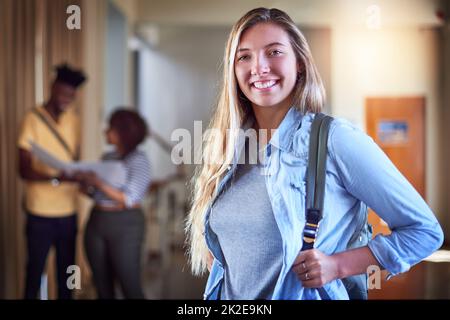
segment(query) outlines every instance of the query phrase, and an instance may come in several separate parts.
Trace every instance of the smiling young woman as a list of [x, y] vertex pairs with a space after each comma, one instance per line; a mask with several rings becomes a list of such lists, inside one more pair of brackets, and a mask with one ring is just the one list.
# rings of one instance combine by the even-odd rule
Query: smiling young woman
[[[442, 230], [429, 207], [373, 141], [365, 134], [343, 119], [336, 119], [331, 123], [327, 144], [328, 152], [323, 216], [313, 249], [302, 251], [302, 235], [305, 228], [305, 186], [311, 125], [317, 113], [321, 112], [325, 100], [324, 89], [305, 38], [287, 14], [277, 9], [257, 8], [246, 13], [233, 27], [225, 50], [222, 92], [210, 128], [218, 130], [222, 135], [205, 136], [204, 158], [212, 156], [222, 161], [204, 162], [193, 178], [194, 190], [193, 203], [187, 223], [189, 251], [192, 269], [195, 275], [210, 270], [204, 299], [348, 299], [349, 295], [341, 279], [365, 273], [369, 266], [380, 266], [395, 275], [405, 271], [438, 248], [443, 242]], [[366, 212], [359, 209], [366, 205], [372, 208], [389, 224], [392, 234], [388, 236], [379, 235], [367, 244], [351, 250], [347, 249], [353, 235], [361, 229], [359, 222]], [[255, 164], [240, 161], [242, 155], [249, 159], [249, 144], [239, 136], [225, 133], [254, 128], [268, 132], [266, 141], [259, 142], [266, 160]]]

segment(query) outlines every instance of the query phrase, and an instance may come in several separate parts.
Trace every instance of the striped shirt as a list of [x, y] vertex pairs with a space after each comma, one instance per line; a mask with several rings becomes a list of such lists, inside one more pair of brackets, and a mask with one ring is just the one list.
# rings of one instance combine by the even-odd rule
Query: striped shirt
[[[119, 155], [115, 151], [106, 153], [102, 156], [102, 160], [122, 160], [126, 171], [126, 182], [122, 185], [113, 185], [111, 186], [121, 191], [125, 194], [125, 206], [128, 208], [140, 203], [144, 198], [150, 183], [150, 163], [145, 153], [136, 149], [127, 155], [125, 158], [121, 159]], [[114, 207], [118, 205], [118, 202], [110, 198], [100, 190], [96, 190], [93, 196], [93, 198], [97, 205]]]

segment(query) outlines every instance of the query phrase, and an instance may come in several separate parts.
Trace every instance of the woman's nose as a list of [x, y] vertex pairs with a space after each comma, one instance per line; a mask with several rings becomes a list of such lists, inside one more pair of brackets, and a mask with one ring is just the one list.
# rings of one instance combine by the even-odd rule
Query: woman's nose
[[262, 56], [261, 56], [254, 58], [251, 70], [251, 74], [254, 75], [263, 75], [270, 72], [270, 66], [268, 61], [267, 58], [266, 58]]

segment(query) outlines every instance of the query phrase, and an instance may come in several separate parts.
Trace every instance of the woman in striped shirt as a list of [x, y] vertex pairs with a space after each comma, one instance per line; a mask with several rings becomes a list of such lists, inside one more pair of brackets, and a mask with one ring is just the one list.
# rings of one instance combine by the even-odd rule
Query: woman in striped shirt
[[103, 155], [102, 160], [121, 160], [126, 170], [126, 182], [122, 185], [108, 185], [93, 174], [80, 174], [83, 188], [95, 201], [85, 232], [85, 248], [92, 272], [99, 299], [114, 299], [114, 280], [118, 280], [125, 298], [138, 299], [144, 298], [141, 282], [141, 250], [144, 237], [145, 224], [144, 217], [140, 204], [148, 189], [150, 182], [150, 174], [149, 161], [145, 153], [137, 149], [138, 145], [144, 141], [148, 131], [145, 121], [134, 111], [119, 109], [112, 114], [109, 123], [109, 127], [106, 131], [107, 142], [115, 146], [115, 150]]

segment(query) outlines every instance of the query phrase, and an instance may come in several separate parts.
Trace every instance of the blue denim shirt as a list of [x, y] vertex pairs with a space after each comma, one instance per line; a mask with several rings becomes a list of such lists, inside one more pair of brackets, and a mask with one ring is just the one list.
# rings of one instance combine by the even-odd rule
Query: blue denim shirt
[[[392, 232], [389, 236], [378, 235], [367, 244], [380, 264], [391, 276], [408, 271], [410, 267], [428, 256], [443, 244], [443, 232], [432, 211], [417, 192], [370, 137], [343, 119], [335, 119], [331, 124], [328, 142], [328, 153], [323, 217], [314, 247], [324, 253], [330, 255], [344, 251], [352, 235], [359, 227], [361, 202], [365, 203], [377, 213], [389, 226]], [[272, 299], [296, 300], [305, 299], [321, 299], [317, 289], [304, 287], [291, 268], [302, 247], [302, 236], [305, 223], [306, 178], [309, 144], [309, 134], [314, 114], [302, 114], [296, 108], [291, 108], [275, 132], [266, 148], [267, 163], [266, 170], [266, 185], [276, 222], [282, 238], [283, 256], [282, 266], [273, 293]], [[208, 247], [214, 257], [204, 295], [205, 299], [220, 299], [220, 290], [224, 275], [224, 258], [217, 237], [210, 229], [209, 220], [212, 204], [205, 214], [205, 236]], [[348, 294], [340, 279], [327, 283], [323, 288], [331, 299], [348, 299]], [[220, 182], [218, 192], [220, 193], [233, 173], [243, 144], [241, 139], [237, 145], [234, 163]]]

